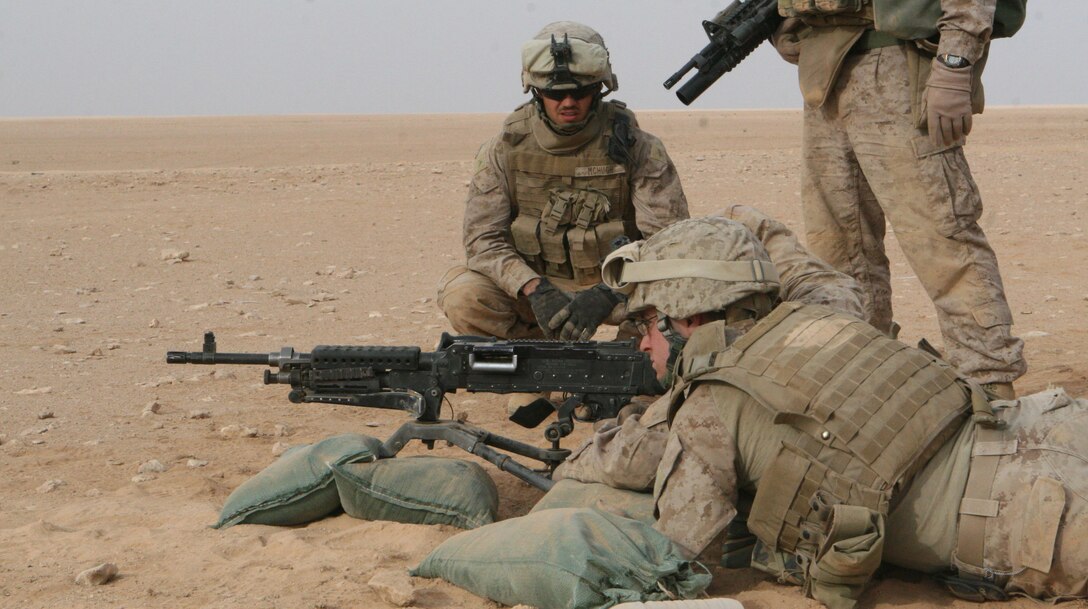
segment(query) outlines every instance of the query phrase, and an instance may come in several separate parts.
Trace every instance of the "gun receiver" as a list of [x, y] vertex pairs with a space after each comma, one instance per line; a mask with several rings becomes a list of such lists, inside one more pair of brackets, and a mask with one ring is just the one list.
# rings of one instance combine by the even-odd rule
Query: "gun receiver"
[[675, 94], [682, 103], [689, 105], [724, 74], [735, 68], [754, 50], [772, 35], [783, 19], [778, 12], [778, 0], [734, 0], [729, 6], [709, 20], [703, 21], [702, 25], [710, 41], [702, 50], [691, 58], [683, 67], [664, 82], [664, 88], [670, 89], [693, 69], [697, 69], [697, 73], [679, 88]]
[[[663, 393], [647, 354], [638, 351], [633, 341], [585, 342], [510, 340], [443, 334], [435, 352], [424, 352], [418, 347], [384, 346], [318, 346], [310, 353], [299, 353], [289, 346], [272, 353], [218, 353], [214, 333], [205, 332], [202, 352], [168, 351], [167, 364], [240, 365], [263, 365], [278, 369], [264, 371], [264, 384], [290, 384], [289, 400], [294, 403], [321, 403], [403, 410], [412, 414], [416, 421], [404, 424], [384, 444], [382, 457], [392, 457], [411, 439], [420, 439], [431, 448], [436, 439], [445, 439], [542, 489], [551, 487], [550, 473], [569, 453], [558, 442], [573, 430], [576, 407], [582, 406], [581, 421], [612, 417], [634, 396]], [[522, 408], [509, 418], [524, 427], [536, 427], [554, 412], [557, 418], [543, 432], [552, 449], [533, 447], [460, 422], [439, 419], [444, 395], [462, 389], [472, 392], [509, 393], [562, 392], [570, 395], [558, 408], [546, 399]], [[532, 470], [490, 449], [488, 445], [544, 462], [546, 470]]]

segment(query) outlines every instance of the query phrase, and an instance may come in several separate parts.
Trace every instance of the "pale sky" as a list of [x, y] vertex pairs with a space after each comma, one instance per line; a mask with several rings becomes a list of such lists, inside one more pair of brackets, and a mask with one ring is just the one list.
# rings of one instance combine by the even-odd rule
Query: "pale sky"
[[[684, 106], [660, 84], [707, 42], [700, 24], [726, 5], [728, 0], [581, 0], [11, 0], [0, 0], [0, 117], [66, 116], [330, 114], [507, 112], [526, 98], [520, 87], [520, 45], [547, 23], [566, 19], [580, 21], [600, 31], [609, 47], [621, 88], [612, 96], [637, 109], [680, 109]], [[1088, 104], [1088, 52], [1088, 0], [1031, 0], [1024, 28], [1013, 38], [994, 41], [985, 77], [987, 103], [993, 105]], [[765, 44], [736, 70], [724, 76], [690, 107], [703, 109], [798, 108], [801, 104], [795, 70]]]

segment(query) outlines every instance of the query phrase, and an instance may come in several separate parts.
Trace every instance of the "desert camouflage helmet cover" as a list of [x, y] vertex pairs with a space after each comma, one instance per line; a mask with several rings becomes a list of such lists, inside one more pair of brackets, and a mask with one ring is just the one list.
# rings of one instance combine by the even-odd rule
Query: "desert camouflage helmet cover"
[[776, 294], [779, 288], [778, 274], [761, 242], [742, 224], [719, 216], [679, 221], [667, 227], [646, 240], [633, 243], [616, 250], [605, 259], [602, 270], [603, 281], [613, 289], [628, 294], [628, 312], [632, 313], [653, 307], [674, 319], [683, 319], [699, 313], [719, 311], [744, 297], [757, 293]]
[[[540, 89], [571, 89], [600, 82], [604, 84], [609, 92], [618, 89], [616, 77], [612, 71], [609, 54], [602, 37], [593, 29], [580, 23], [569, 21], [559, 21], [547, 25], [531, 40], [522, 46], [522, 82], [525, 93], [534, 87]], [[570, 78], [556, 69], [556, 61], [552, 51], [552, 37], [559, 43], [569, 42], [571, 56], [567, 62]]]

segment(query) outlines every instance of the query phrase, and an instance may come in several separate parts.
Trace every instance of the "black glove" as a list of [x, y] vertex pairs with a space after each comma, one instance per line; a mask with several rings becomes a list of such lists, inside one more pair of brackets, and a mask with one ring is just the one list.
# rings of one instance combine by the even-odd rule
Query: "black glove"
[[552, 331], [559, 330], [559, 338], [563, 340], [588, 341], [594, 334], [601, 323], [607, 319], [615, 307], [623, 300], [622, 296], [603, 284], [599, 284], [591, 288], [577, 293], [566, 307], [550, 319], [548, 326]]
[[538, 324], [548, 338], [555, 336], [548, 322], [559, 315], [572, 301], [571, 296], [553, 285], [546, 277], [542, 277], [538, 285], [533, 292], [527, 295]]

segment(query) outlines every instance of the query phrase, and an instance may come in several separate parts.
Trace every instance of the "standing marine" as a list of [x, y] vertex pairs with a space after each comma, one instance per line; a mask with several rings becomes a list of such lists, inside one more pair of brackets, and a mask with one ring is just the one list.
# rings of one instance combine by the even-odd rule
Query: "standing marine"
[[885, 253], [885, 222], [889, 222], [909, 264], [934, 303], [948, 361], [968, 377], [1009, 399], [1015, 395], [1012, 382], [1026, 372], [1022, 341], [1011, 334], [1012, 319], [995, 254], [978, 222], [983, 205], [963, 151], [974, 113], [983, 111], [982, 77], [991, 38], [1012, 35], [1023, 22], [1025, 0], [779, 0], [779, 11], [786, 18], [773, 40], [785, 59], [797, 65], [804, 106], [802, 197], [807, 243], [815, 254], [858, 280], [865, 290], [868, 319], [879, 330], [894, 336], [889, 263]]

